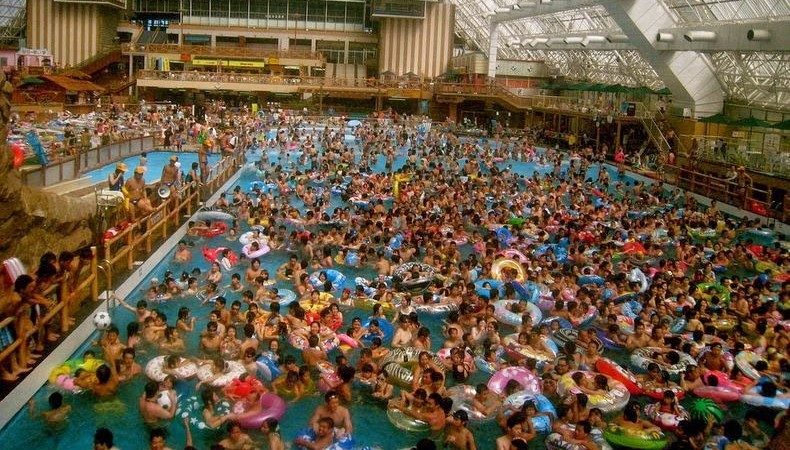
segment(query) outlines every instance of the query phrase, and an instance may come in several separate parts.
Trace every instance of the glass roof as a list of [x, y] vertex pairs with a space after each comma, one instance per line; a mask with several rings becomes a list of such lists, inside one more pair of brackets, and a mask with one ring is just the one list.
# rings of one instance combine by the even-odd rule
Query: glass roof
[[0, 45], [8, 45], [17, 46], [19, 43], [19, 38], [22, 37], [21, 32], [25, 28], [26, 22], [25, 12], [26, 8], [26, 0], [0, 0]]
[[786, 18], [790, 13], [790, 2], [786, 0], [662, 0], [665, 5], [676, 14], [682, 23], [707, 23], [727, 21], [733, 22], [771, 18]]
[[[585, 50], [534, 48], [526, 44], [533, 37], [562, 37], [570, 33], [594, 31], [598, 34], [619, 34], [623, 33], [603, 7], [594, 5], [561, 12], [530, 17], [500, 24], [498, 40], [498, 58], [546, 61], [553, 75], [598, 83], [618, 83], [628, 85], [642, 85], [659, 89], [663, 84], [650, 64], [635, 50]], [[706, 52], [704, 57], [711, 63], [726, 94], [731, 100], [774, 107], [790, 108], [790, 54], [748, 51]], [[790, 0], [654, 0], [663, 3], [676, 17], [677, 25], [735, 23], [762, 20], [790, 20]], [[482, 51], [487, 54], [489, 50], [489, 17], [499, 10], [511, 9], [519, 0], [449, 0], [457, 6], [456, 21], [456, 34], [464, 41], [466, 49]]]

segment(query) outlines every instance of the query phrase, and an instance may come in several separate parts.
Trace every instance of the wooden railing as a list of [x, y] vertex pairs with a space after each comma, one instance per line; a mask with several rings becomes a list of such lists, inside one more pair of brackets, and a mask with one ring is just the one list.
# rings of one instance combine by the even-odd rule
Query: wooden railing
[[227, 156], [210, 168], [205, 184], [201, 185], [196, 181], [181, 187], [149, 215], [130, 225], [114, 237], [105, 241], [104, 246], [105, 251], [103, 263], [107, 264], [109, 284], [112, 284], [112, 272], [122, 267], [128, 270], [133, 270], [135, 258], [139, 252], [143, 251], [147, 254], [151, 253], [154, 240], [158, 237], [164, 237], [168, 235], [168, 231], [176, 228], [181, 225], [184, 216], [190, 216], [200, 207], [202, 192], [214, 192], [231, 177], [241, 162], [240, 156]]
[[[98, 300], [98, 256], [96, 247], [91, 247], [92, 258], [86, 270], [81, 270], [79, 274], [80, 280], [75, 284], [73, 280], [67, 278], [58, 283], [51, 286], [42, 293], [45, 298], [56, 299], [56, 305], [49, 309], [44, 316], [39, 319], [36, 325], [19, 337], [14, 331], [15, 341], [0, 351], [0, 363], [12, 356], [22, 344], [33, 336], [45, 330], [47, 326], [55, 320], [60, 319], [60, 333], [66, 333], [71, 327], [70, 319], [77, 306], [79, 301], [86, 297], [86, 290], [89, 296], [94, 302]], [[0, 329], [17, 327], [17, 316], [10, 316], [0, 322]]]
[[293, 59], [314, 60], [320, 62], [325, 62], [323, 56], [320, 52], [316, 52], [301, 50], [287, 50], [271, 49], [252, 46], [219, 46], [215, 47], [199, 45], [155, 44], [128, 44], [122, 44], [122, 53], [155, 53], [200, 56], [231, 57], [278, 59]]
[[750, 181], [740, 185], [737, 179], [730, 180], [699, 172], [693, 168], [682, 167], [673, 165], [664, 165], [665, 179], [681, 188], [737, 207], [767, 217], [772, 217], [784, 222], [788, 216], [787, 212], [790, 202], [786, 200], [778, 211], [771, 208], [772, 191], [755, 188]]

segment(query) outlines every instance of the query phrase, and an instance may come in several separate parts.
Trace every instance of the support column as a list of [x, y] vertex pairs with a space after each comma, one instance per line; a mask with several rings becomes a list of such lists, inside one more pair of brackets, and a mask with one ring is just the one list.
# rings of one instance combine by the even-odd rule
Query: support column
[[490, 36], [489, 42], [488, 61], [488, 72], [489, 82], [495, 78], [496, 74], [498, 44], [499, 46], [498, 39], [499, 34], [498, 23], [494, 22], [490, 24], [489, 36]]
[[596, 146], [595, 148], [596, 152], [595, 151], [596, 155], [600, 150], [600, 125], [597, 125], [596, 128]]
[[449, 109], [448, 116], [449, 120], [456, 123], [458, 122], [458, 103], [450, 103], [449, 105]]
[[216, 35], [213, 35], [213, 33], [210, 37], [210, 46], [213, 48], [217, 47], [216, 46]]
[[614, 153], [617, 153], [617, 149], [621, 144], [621, 137], [622, 123], [619, 121], [617, 121], [616, 135], [615, 139], [614, 148], [612, 149]]
[[343, 64], [348, 64], [349, 58], [349, 42], [347, 39], [344, 43], [344, 53]]

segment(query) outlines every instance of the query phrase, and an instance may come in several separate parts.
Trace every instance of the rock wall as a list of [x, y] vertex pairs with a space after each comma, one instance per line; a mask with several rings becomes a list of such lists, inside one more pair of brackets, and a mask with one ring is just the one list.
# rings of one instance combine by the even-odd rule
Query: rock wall
[[11, 97], [13, 86], [0, 71], [0, 260], [14, 256], [19, 257], [31, 271], [37, 266], [40, 255], [48, 250], [57, 253], [66, 250], [71, 251], [91, 243], [93, 239], [90, 223], [96, 212], [95, 202], [67, 197], [30, 188], [22, 185], [20, 172], [12, 167], [12, 153], [6, 144], [8, 132], [7, 126], [11, 111]]

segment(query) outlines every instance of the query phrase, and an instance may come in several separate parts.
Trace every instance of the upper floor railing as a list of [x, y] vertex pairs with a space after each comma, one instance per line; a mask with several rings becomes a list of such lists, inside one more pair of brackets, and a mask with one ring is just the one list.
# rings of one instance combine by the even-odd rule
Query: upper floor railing
[[150, 44], [139, 44], [126, 43], [121, 46], [123, 53], [152, 53], [225, 57], [236, 57], [278, 59], [304, 59], [325, 62], [322, 53], [299, 49], [287, 50], [274, 49], [256, 46], [218, 46], [214, 47], [206, 45]]

